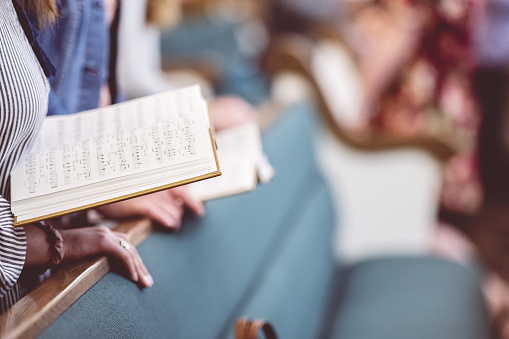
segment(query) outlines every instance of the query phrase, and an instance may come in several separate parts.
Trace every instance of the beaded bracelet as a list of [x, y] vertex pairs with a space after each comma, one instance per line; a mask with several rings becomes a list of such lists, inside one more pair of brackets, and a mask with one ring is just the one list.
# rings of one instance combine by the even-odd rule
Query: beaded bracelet
[[50, 266], [54, 266], [60, 264], [64, 257], [64, 252], [63, 239], [61, 233], [56, 229], [49, 223], [45, 221], [41, 221], [36, 225], [46, 233], [48, 241], [52, 248], [52, 254], [51, 258], [49, 262]]

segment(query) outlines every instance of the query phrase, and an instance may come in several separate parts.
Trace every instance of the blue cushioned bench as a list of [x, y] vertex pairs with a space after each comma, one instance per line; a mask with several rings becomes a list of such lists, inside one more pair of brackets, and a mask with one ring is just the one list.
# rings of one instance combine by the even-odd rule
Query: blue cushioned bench
[[281, 338], [415, 338], [482, 339], [491, 337], [486, 308], [478, 284], [478, 278], [474, 272], [444, 260], [430, 257], [384, 258], [368, 261], [346, 269], [334, 262], [332, 251], [332, 238], [335, 219], [328, 188], [315, 164], [312, 137], [314, 126], [312, 105], [301, 105], [290, 110], [263, 134], [264, 148], [276, 170], [276, 175], [269, 184], [259, 186], [256, 191], [208, 202], [206, 216], [202, 218], [186, 217], [181, 233], [153, 232], [138, 249], [155, 281], [154, 287], [142, 290], [114, 272], [108, 273], [85, 293], [41, 334], [42, 338], [233, 338], [234, 320], [242, 316], [267, 319], [272, 322]]

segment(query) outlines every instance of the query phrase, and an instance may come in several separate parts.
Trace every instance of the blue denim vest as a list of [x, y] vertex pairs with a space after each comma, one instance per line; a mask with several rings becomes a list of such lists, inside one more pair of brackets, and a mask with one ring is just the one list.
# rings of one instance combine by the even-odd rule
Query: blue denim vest
[[57, 70], [56, 76], [50, 78], [51, 90], [49, 102], [48, 115], [57, 115], [73, 113], [93, 108], [97, 108], [102, 85], [107, 83], [109, 68], [109, 28], [105, 21], [105, 12], [102, 0], [67, 0], [59, 2], [59, 16], [54, 26], [46, 28], [39, 37], [39, 41]]

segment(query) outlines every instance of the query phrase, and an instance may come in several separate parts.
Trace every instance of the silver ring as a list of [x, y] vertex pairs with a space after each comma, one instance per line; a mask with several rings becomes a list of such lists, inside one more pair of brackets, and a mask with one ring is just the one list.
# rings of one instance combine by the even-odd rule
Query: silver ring
[[119, 244], [126, 250], [128, 250], [130, 248], [130, 244], [126, 241], [122, 239], [120, 239]]

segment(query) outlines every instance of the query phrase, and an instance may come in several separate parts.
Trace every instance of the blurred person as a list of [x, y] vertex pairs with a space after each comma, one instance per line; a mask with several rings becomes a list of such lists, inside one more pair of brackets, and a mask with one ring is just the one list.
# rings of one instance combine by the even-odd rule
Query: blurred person
[[0, 74], [0, 111], [2, 118], [0, 124], [0, 195], [0, 313], [4, 312], [40, 281], [40, 273], [55, 265], [72, 262], [87, 257], [97, 255], [106, 255], [119, 261], [131, 280], [138, 282], [145, 287], [151, 285], [152, 281], [135, 248], [129, 245], [126, 236], [102, 227], [92, 227], [59, 231], [48, 223], [31, 224], [15, 227], [9, 201], [10, 193], [9, 174], [23, 152], [29, 148], [37, 133], [47, 112], [50, 87], [47, 78], [55, 73], [55, 69], [37, 41], [38, 27], [49, 26], [55, 21], [57, 13], [55, 1], [26, 0], [20, 2], [13, 0], [0, 2]]
[[457, 150], [457, 154], [446, 164], [440, 197], [440, 208], [444, 211], [451, 211], [463, 213], [474, 213], [479, 207], [483, 198], [483, 190], [479, 181], [478, 166], [476, 151], [476, 140], [480, 122], [480, 113], [478, 103], [474, 94], [473, 79], [476, 61], [472, 44], [472, 24], [475, 14], [476, 1], [441, 0], [432, 5], [423, 6], [422, 10], [428, 12], [421, 34], [417, 38], [417, 45], [411, 57], [402, 65], [398, 75], [389, 85], [378, 100], [378, 104], [370, 119], [370, 125], [377, 129], [393, 134], [410, 137], [422, 135], [435, 137], [446, 142]]
[[140, 1], [125, 1], [122, 5], [119, 32], [118, 82], [123, 94], [130, 98], [136, 98], [192, 84], [199, 83], [206, 97], [212, 90], [207, 80], [188, 70], [173, 76], [163, 73], [160, 50], [160, 29], [171, 29], [181, 18], [181, 0], [166, 1], [162, 0], [142, 0]]
[[[422, 3], [415, 9], [421, 13], [421, 29], [415, 31], [410, 53], [397, 72], [397, 77], [392, 79], [382, 91], [378, 104], [371, 116], [372, 125], [394, 134], [410, 135], [423, 134], [460, 139], [465, 138], [474, 139], [478, 123], [478, 113], [475, 100], [473, 100], [471, 80], [474, 64], [471, 46], [471, 34], [470, 30], [472, 1], [442, 0], [433, 5]], [[392, 46], [389, 41], [386, 48], [397, 48], [401, 46]]]
[[[480, 121], [478, 105], [474, 95], [472, 80], [475, 63], [472, 47], [472, 36], [471, 27], [475, 0], [409, 1], [405, 0], [349, 1], [344, 0], [341, 5], [328, 7], [331, 12], [321, 14], [320, 18], [328, 20], [327, 25], [334, 27], [346, 49], [350, 51], [361, 80], [361, 108], [357, 113], [356, 125], [353, 132], [368, 133], [372, 131], [399, 136], [403, 140], [422, 136], [438, 138], [458, 151], [457, 158], [448, 164], [441, 194], [441, 205], [451, 210], [469, 212], [479, 207], [483, 194], [478, 178], [476, 149], [475, 144]], [[314, 36], [312, 29], [322, 23], [314, 21], [316, 13], [303, 11], [299, 0], [279, 0], [274, 2], [279, 8], [272, 20], [276, 32], [297, 32]], [[284, 22], [294, 20], [293, 26]], [[298, 27], [304, 27], [305, 32], [300, 32]]]
[[[410, 139], [421, 136], [435, 137], [445, 142], [458, 151], [457, 155], [447, 166], [441, 194], [441, 206], [453, 211], [473, 212], [479, 207], [484, 195], [479, 180], [476, 151], [476, 140], [480, 122], [480, 114], [472, 83], [475, 65], [471, 28], [475, 13], [476, 0], [410, 1], [406, 0], [348, 1], [324, 1], [317, 3], [314, 11], [310, 9], [315, 3], [297, 0], [277, 0], [271, 4], [275, 8], [272, 23], [275, 32], [295, 32], [313, 36], [313, 29], [321, 25], [316, 19], [325, 20], [329, 26], [335, 27], [343, 43], [353, 56], [362, 84], [363, 107], [357, 113], [360, 118], [357, 128], [358, 133], [374, 131]], [[321, 10], [328, 7], [329, 12]]]
[[[206, 80], [193, 73], [181, 74], [171, 77], [163, 72], [161, 63], [160, 46], [161, 29], [167, 29], [176, 24], [180, 17], [181, 5], [191, 0], [140, 0], [138, 1], [123, 1], [122, 6], [119, 33], [118, 73], [119, 85], [123, 93], [130, 98], [135, 98], [146, 95], [153, 94], [191, 84], [199, 83], [208, 88]], [[235, 96], [221, 96], [210, 100], [210, 108], [215, 130], [220, 130], [251, 121], [255, 120], [255, 112], [252, 106], [242, 99]], [[211, 90], [205, 90], [206, 94]]]
[[472, 92], [469, 79], [473, 65], [470, 47], [470, 10], [473, 0], [410, 1], [406, 0], [357, 1], [353, 0], [323, 0], [317, 3], [303, 0], [278, 0], [271, 3], [274, 8], [271, 22], [275, 33], [295, 32], [315, 36], [317, 28], [324, 24], [335, 29], [346, 47], [351, 52], [358, 67], [358, 72], [363, 83], [364, 108], [358, 113], [366, 122], [366, 127], [406, 136], [420, 134], [448, 135], [451, 128], [447, 125], [453, 125], [468, 137], [472, 137], [470, 130], [475, 129], [478, 119], [475, 103], [470, 100]]
[[419, 47], [420, 40], [430, 16], [429, 4], [419, 1], [412, 2], [403, 0], [359, 1], [323, 0], [317, 3], [301, 0], [278, 0], [270, 3], [270, 24], [273, 34], [286, 33], [295, 33], [307, 35], [314, 39], [324, 26], [328, 31], [333, 30], [353, 57], [363, 87], [362, 92], [363, 102], [362, 107], [358, 114], [365, 122], [365, 128], [373, 127], [372, 118], [377, 115], [378, 104], [388, 88], [396, 81], [402, 70], [414, 56]]

